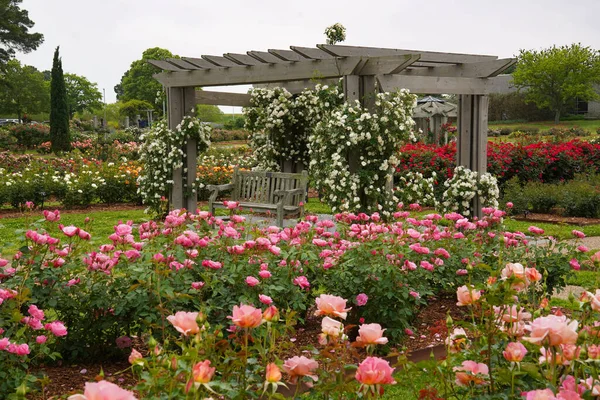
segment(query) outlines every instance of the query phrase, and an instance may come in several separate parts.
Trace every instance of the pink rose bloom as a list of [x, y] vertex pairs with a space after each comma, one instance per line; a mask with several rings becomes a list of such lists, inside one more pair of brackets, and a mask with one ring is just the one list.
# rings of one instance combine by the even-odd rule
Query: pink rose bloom
[[203, 267], [207, 267], [213, 269], [218, 269], [222, 268], [222, 263], [215, 261], [209, 260], [205, 260], [201, 263]]
[[557, 398], [555, 397], [553, 392], [549, 389], [537, 389], [539, 390], [535, 390], [527, 392], [524, 394], [526, 395], [525, 400], [556, 400]]
[[572, 235], [578, 238], [584, 238], [587, 236], [582, 232], [577, 230], [573, 230], [572, 233]]
[[298, 286], [303, 289], [308, 289], [310, 286], [310, 284], [308, 280], [305, 276], [298, 276], [300, 277], [296, 277], [293, 281], [293, 284]]
[[237, 230], [233, 228], [228, 226], [224, 230], [225, 237], [226, 236], [230, 238], [237, 238], [241, 235], [240, 234]]
[[142, 360], [143, 358], [142, 354], [135, 349], [132, 349], [131, 353], [128, 358], [129, 363], [133, 365], [134, 364], [136, 364], [138, 360]]
[[531, 319], [531, 313], [526, 312], [525, 309], [516, 305], [511, 306], [507, 306], [499, 307], [494, 306], [494, 312], [499, 315], [502, 314], [501, 317], [502, 321], [509, 323], [520, 322]]
[[420, 294], [418, 292], [414, 291], [410, 291], [409, 294], [411, 296], [415, 298], [416, 299], [420, 298]]
[[354, 377], [363, 385], [368, 386], [386, 384], [394, 384], [396, 383], [392, 375], [395, 370], [389, 364], [389, 362], [383, 359], [376, 357], [367, 357], [364, 361], [360, 363]]
[[71, 279], [67, 282], [66, 286], [69, 287], [73, 286], [79, 283], [80, 283], [80, 278], [73, 278], [75, 279]]
[[587, 349], [587, 354], [589, 359], [597, 360], [600, 359], [600, 346], [598, 345], [589, 345]]
[[216, 367], [210, 367], [211, 361], [209, 360], [204, 360], [204, 361], [196, 363], [193, 368], [192, 372], [193, 376], [193, 380], [198, 384], [205, 384], [209, 383], [212, 379], [216, 370]]
[[530, 332], [530, 336], [522, 339], [538, 345], [540, 345], [546, 341], [552, 346], [563, 344], [575, 344], [578, 337], [577, 331], [578, 323], [576, 320], [570, 321], [565, 316], [547, 315], [549, 316], [536, 318], [527, 328]]
[[582, 400], [582, 397], [577, 392], [569, 390], [563, 390], [565, 389], [558, 391], [556, 399], [561, 400]]
[[192, 282], [191, 285], [192, 289], [198, 290], [202, 288], [205, 284], [205, 282]]
[[592, 391], [591, 395], [595, 397], [596, 396], [600, 396], [600, 381], [597, 379], [592, 378], [594, 377], [590, 377], [585, 380], [580, 380], [580, 383], [584, 386], [585, 386], [586, 390], [590, 390]]
[[461, 367], [454, 367], [455, 374], [456, 378], [456, 384], [460, 386], [469, 386], [471, 382], [477, 385], [487, 384], [485, 378], [489, 375], [489, 370], [487, 365], [483, 363], [479, 363], [472, 361], [464, 361]]
[[122, 388], [108, 381], [103, 380], [98, 382], [87, 382], [85, 385], [85, 390], [83, 395], [77, 394], [68, 397], [68, 400], [137, 400], [133, 393]]
[[523, 345], [522, 343], [518, 342], [510, 342], [507, 346], [503, 353], [504, 358], [508, 361], [513, 362], [521, 362], [527, 353], [527, 349]]
[[8, 349], [7, 351], [11, 353], [15, 354], [19, 356], [24, 356], [30, 354], [30, 350], [28, 344], [25, 343], [17, 345], [18, 344], [9, 344]]
[[319, 338], [319, 343], [323, 345], [327, 344], [327, 337], [339, 338], [342, 333], [344, 328], [342, 323], [326, 316], [322, 321], [322, 333]]
[[130, 225], [126, 224], [118, 224], [120, 225], [114, 226], [114, 230], [117, 235], [119, 236], [123, 236], [130, 235], [132, 232], [132, 228]]
[[315, 360], [309, 359], [304, 356], [296, 356], [286, 360], [283, 365], [283, 369], [290, 377], [290, 383], [297, 383], [298, 377], [309, 376], [312, 380], [317, 381], [318, 377], [313, 372], [318, 368], [318, 364]]
[[473, 287], [471, 286], [470, 288], [465, 285], [458, 288], [457, 293], [458, 302], [457, 305], [459, 306], [463, 306], [472, 304], [478, 301], [481, 296], [481, 292]]
[[576, 270], [580, 270], [580, 265], [576, 259], [574, 257], [569, 263], [572, 269]]
[[50, 330], [54, 336], [60, 337], [62, 336], [66, 336], [68, 332], [67, 333], [67, 329], [63, 323], [59, 321], [55, 321], [47, 324], [43, 327], [47, 330]]
[[277, 320], [279, 316], [279, 312], [277, 308], [275, 306], [271, 305], [263, 312], [263, 319], [270, 322], [270, 321]]
[[35, 305], [30, 305], [30, 307], [28, 309], [28, 314], [37, 319], [42, 320], [45, 318], [44, 312], [41, 310]]
[[200, 331], [197, 321], [199, 314], [198, 312], [189, 312], [179, 311], [172, 315], [168, 316], [167, 319], [175, 328], [175, 329], [181, 333], [185, 336], [196, 334]]
[[511, 202], [507, 202], [506, 205], [506, 207], [510, 209], [513, 208], [514, 204]]
[[368, 300], [368, 296], [365, 293], [361, 293], [357, 295], [356, 299], [356, 303], [358, 306], [362, 306], [366, 305]]
[[534, 226], [530, 226], [528, 229], [529, 232], [538, 235], [542, 235], [544, 232], [544, 230], [538, 227]]
[[280, 255], [281, 249], [278, 247], [273, 245], [269, 247], [269, 251], [273, 254], [277, 256]]
[[40, 335], [36, 337], [36, 343], [40, 344], [44, 344], [47, 340], [47, 337], [44, 335]]
[[68, 226], [66, 227], [61, 227], [62, 232], [68, 237], [72, 237], [78, 234], [79, 230], [80, 229], [74, 226]]
[[78, 234], [79, 238], [83, 240], [90, 240], [91, 238], [91, 234], [85, 231], [86, 230], [79, 229]]
[[60, 220], [60, 214], [59, 210], [52, 211], [44, 210], [43, 213], [45, 220], [51, 222], [56, 222]]
[[3, 338], [1, 339], [0, 340], [0, 351], [4, 351], [10, 344], [10, 342], [8, 338]]
[[255, 328], [259, 326], [262, 322], [262, 314], [261, 310], [249, 305], [240, 304], [240, 306], [234, 306], [231, 318], [233, 323], [237, 326], [241, 328]]
[[248, 276], [245, 281], [248, 286], [252, 287], [257, 285], [261, 282], [256, 278], [251, 276]]
[[[406, 335], [411, 336], [415, 335], [414, 334], [414, 333], [411, 329], [407, 328], [404, 331]], [[364, 320], [363, 321], [364, 323]]]
[[259, 296], [259, 301], [264, 304], [267, 305], [271, 305], [273, 302], [272, 298], [268, 296], [261, 294]]
[[389, 340], [383, 336], [383, 332], [386, 330], [382, 328], [380, 324], [372, 323], [374, 324], [365, 324], [360, 326], [359, 331], [359, 335], [356, 339], [356, 342], [362, 345], [369, 345], [386, 344]]
[[7, 264], [8, 266], [9, 261], [6, 259], [0, 258], [0, 268], [2, 268], [6, 266]]
[[532, 267], [533, 268], [525, 268], [525, 275], [528, 281], [531, 282], [536, 282], [541, 280], [542, 279], [542, 275], [537, 269]]
[[590, 257], [590, 258], [593, 262], [598, 263], [600, 263], [600, 250]]
[[589, 251], [589, 248], [587, 246], [581, 245], [577, 247], [577, 250], [580, 252], [584, 253]]
[[264, 279], [267, 279], [271, 277], [272, 275], [270, 271], [266, 270], [262, 270], [259, 272], [259, 276]]
[[223, 201], [223, 205], [225, 205], [228, 209], [232, 210], [238, 207], [239, 206], [239, 202], [231, 201]]
[[468, 274], [468, 270], [464, 269], [460, 269], [456, 271], [456, 275], [461, 276], [467, 275]]
[[338, 296], [323, 294], [316, 298], [315, 301], [317, 306], [317, 310], [315, 313], [316, 316], [327, 315], [341, 318], [346, 320], [347, 313], [351, 308], [346, 308], [346, 300]]

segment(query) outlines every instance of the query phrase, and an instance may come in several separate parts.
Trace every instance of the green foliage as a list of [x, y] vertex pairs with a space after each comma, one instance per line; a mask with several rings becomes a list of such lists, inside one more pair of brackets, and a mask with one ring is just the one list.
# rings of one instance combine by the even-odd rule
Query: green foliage
[[222, 122], [224, 115], [218, 106], [201, 104], [196, 105], [196, 116], [203, 122], [212, 122], [217, 123]]
[[16, 115], [20, 120], [26, 114], [38, 113], [47, 111], [49, 106], [49, 87], [48, 83], [44, 81], [43, 74], [33, 67], [25, 65], [23, 67], [18, 60], [14, 59], [4, 65], [5, 70], [3, 75], [0, 79], [0, 112]]
[[27, 11], [19, 7], [23, 0], [0, 0], [0, 7], [2, 11], [0, 21], [0, 43], [2, 43], [2, 47], [0, 47], [0, 70], [3, 70], [6, 63], [14, 56], [16, 51], [24, 53], [28, 53], [36, 49], [43, 41], [43, 35], [39, 33], [32, 33], [28, 30], [33, 27], [34, 23], [29, 17]]
[[92, 110], [102, 107], [102, 94], [98, 89], [96, 83], [90, 82], [87, 78], [73, 74], [67, 73], [65, 76], [65, 84], [67, 96], [67, 101], [70, 119], [72, 118], [76, 112], [81, 112], [85, 110]]
[[536, 121], [547, 120], [553, 117], [552, 111], [538, 108], [535, 103], [530, 102], [526, 102], [526, 93], [513, 92], [511, 93], [502, 94], [494, 93], [489, 95], [489, 121], [501, 121], [507, 123], [509, 122], [503, 120], [518, 120], [515, 122]]
[[142, 55], [142, 58], [131, 63], [130, 68], [123, 76], [120, 83], [114, 87], [118, 101], [142, 100], [152, 105], [152, 107], [157, 113], [162, 114], [162, 98], [157, 103], [157, 98], [163, 90], [162, 85], [153, 78], [153, 74], [157, 73], [157, 68], [147, 63], [148, 59], [160, 60], [164, 60], [168, 58], [179, 58], [169, 51], [161, 48], [156, 47], [145, 50]]
[[593, 84], [600, 83], [600, 52], [580, 44], [573, 44], [569, 46], [553, 47], [539, 51], [533, 50], [521, 50], [518, 56], [517, 68], [513, 75], [515, 87], [526, 89], [526, 100], [534, 103], [541, 108], [547, 108], [553, 111], [555, 115], [555, 123], [559, 122], [560, 116], [565, 110], [570, 101], [576, 97], [582, 100], [592, 100], [598, 98], [598, 94], [594, 90]]
[[152, 104], [146, 101], [133, 99], [128, 101], [119, 103], [119, 111], [121, 116], [128, 116], [130, 119], [130, 123], [133, 123], [133, 119], [138, 115], [144, 115], [146, 110], [153, 108]]
[[30, 149], [40, 145], [42, 143], [46, 142], [50, 139], [48, 126], [40, 124], [19, 124], [9, 128], [10, 133], [16, 138], [19, 145]]
[[330, 26], [325, 29], [326, 40], [327, 44], [332, 45], [345, 41], [346, 37], [346, 28], [340, 23], [335, 23], [334, 25]]
[[57, 152], [66, 151], [70, 150], [69, 115], [64, 75], [63, 76], [62, 62], [59, 56], [59, 46], [55, 50], [52, 70], [51, 91], [50, 137], [52, 144], [52, 151]]
[[244, 129], [246, 118], [242, 115], [233, 115], [231, 116], [228, 115], [224, 116], [224, 128], [228, 130], [237, 130]]

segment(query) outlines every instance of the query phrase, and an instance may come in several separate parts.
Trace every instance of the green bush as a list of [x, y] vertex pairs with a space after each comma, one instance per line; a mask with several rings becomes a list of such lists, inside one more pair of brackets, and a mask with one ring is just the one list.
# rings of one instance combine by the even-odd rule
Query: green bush
[[39, 124], [18, 124], [9, 128], [10, 133], [17, 139], [18, 145], [28, 148], [34, 148], [42, 143], [50, 140], [49, 132], [49, 128], [47, 125]]
[[17, 139], [13, 136], [9, 130], [0, 128], [0, 150], [13, 150], [17, 147], [18, 143]]

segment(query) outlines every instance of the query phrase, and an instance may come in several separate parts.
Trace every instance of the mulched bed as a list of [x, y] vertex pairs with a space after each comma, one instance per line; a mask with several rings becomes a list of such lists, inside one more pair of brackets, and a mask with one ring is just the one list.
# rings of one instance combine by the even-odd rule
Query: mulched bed
[[600, 219], [594, 218], [572, 217], [565, 217], [553, 214], [546, 214], [530, 213], [525, 216], [521, 215], [512, 217], [520, 221], [536, 222], [557, 223], [562, 223], [581, 226], [600, 224]]

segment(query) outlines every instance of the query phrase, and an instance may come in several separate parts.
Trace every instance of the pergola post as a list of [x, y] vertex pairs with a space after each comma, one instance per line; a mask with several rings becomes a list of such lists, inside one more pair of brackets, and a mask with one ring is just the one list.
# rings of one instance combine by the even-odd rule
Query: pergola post
[[[349, 103], [353, 103], [357, 100], [361, 101], [360, 100], [360, 91], [361, 81], [360, 76], [356, 75], [348, 75], [343, 77], [343, 85], [345, 101]], [[350, 172], [354, 173], [358, 170], [360, 166], [360, 161], [357, 153], [348, 153], [348, 163]]]
[[[458, 120], [457, 164], [465, 167], [482, 174], [487, 171], [487, 142], [488, 120], [488, 96], [484, 95], [459, 95]], [[482, 216], [480, 200], [477, 195], [471, 204], [472, 216], [480, 217]]]
[[[184, 190], [184, 173], [183, 168], [177, 168], [173, 170], [173, 183], [170, 195], [170, 203], [172, 207], [176, 209], [185, 208], [191, 212], [195, 212], [197, 207], [197, 194], [192, 192], [191, 188], [195, 182], [196, 176], [197, 150], [197, 145], [196, 140], [189, 140], [185, 149], [181, 149], [186, 152], [186, 179], [189, 190]], [[174, 130], [181, 122], [185, 115], [193, 115], [195, 108], [195, 87], [167, 87], [168, 117], [168, 123], [169, 129]]]

